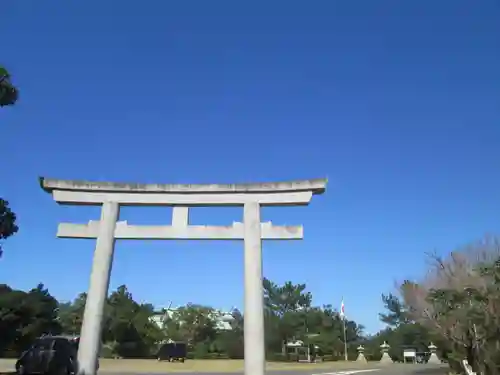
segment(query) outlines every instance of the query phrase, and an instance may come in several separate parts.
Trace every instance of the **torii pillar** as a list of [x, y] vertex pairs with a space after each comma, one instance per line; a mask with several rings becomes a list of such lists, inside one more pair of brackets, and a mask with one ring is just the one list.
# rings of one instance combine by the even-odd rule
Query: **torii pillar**
[[[115, 243], [115, 239], [208, 240], [244, 240], [244, 280], [245, 294], [244, 317], [245, 375], [265, 375], [264, 313], [262, 283], [262, 240], [294, 240], [303, 238], [303, 226], [274, 226], [271, 222], [261, 223], [260, 206], [308, 205], [313, 194], [322, 194], [326, 188], [326, 179], [247, 184], [201, 184], [195, 185], [173, 184], [132, 184], [105, 182], [72, 181], [41, 178], [40, 183], [43, 190], [52, 194], [55, 201], [61, 204], [98, 205], [102, 207], [100, 221], [90, 221], [86, 224], [60, 223], [57, 237], [96, 239], [96, 243], [78, 354], [78, 375], [96, 375], [104, 307], [107, 297]], [[243, 223], [236, 222], [231, 226], [190, 226], [188, 218], [190, 206], [243, 206]], [[126, 221], [118, 221], [120, 205], [149, 206], [173, 206], [172, 226], [144, 226], [128, 225]]]

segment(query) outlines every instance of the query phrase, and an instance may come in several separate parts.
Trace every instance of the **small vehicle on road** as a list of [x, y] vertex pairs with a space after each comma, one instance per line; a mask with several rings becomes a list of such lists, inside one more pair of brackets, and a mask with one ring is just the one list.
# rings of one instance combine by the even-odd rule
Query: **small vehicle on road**
[[18, 375], [38, 374], [71, 375], [77, 373], [77, 355], [80, 339], [78, 336], [56, 336], [46, 335], [37, 339], [28, 350], [24, 351], [16, 363], [15, 368]]
[[157, 354], [157, 361], [161, 361], [165, 360], [170, 362], [177, 361], [184, 362], [187, 356], [187, 347], [185, 343], [181, 342], [169, 342], [162, 345], [159, 350]]

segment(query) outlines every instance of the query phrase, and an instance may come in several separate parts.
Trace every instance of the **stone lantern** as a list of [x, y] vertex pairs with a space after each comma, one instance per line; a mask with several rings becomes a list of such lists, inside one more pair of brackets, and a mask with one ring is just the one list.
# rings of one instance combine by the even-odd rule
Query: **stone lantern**
[[440, 364], [441, 362], [436, 353], [437, 347], [431, 342], [428, 348], [431, 354], [430, 355], [428, 362], [430, 364]]
[[388, 352], [390, 348], [390, 346], [385, 340], [384, 342], [380, 347], [382, 354], [382, 356], [380, 362], [386, 364], [393, 363], [393, 361]]
[[367, 361], [364, 355], [364, 350], [365, 350], [363, 346], [361, 345], [359, 345], [357, 349], [358, 353], [358, 355], [356, 361], [359, 362], [363, 363], [367, 363]]

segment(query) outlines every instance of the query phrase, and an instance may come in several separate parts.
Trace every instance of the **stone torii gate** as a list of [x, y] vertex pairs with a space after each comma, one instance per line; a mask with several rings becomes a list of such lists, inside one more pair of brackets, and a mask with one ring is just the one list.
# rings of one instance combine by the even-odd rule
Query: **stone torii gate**
[[[262, 285], [262, 253], [261, 240], [294, 240], [303, 238], [303, 226], [274, 226], [271, 222], [261, 223], [260, 206], [308, 205], [313, 194], [322, 194], [326, 188], [326, 179], [305, 180], [286, 182], [243, 184], [131, 184], [107, 182], [72, 181], [41, 178], [40, 183], [43, 190], [52, 194], [55, 201], [61, 204], [90, 205], [101, 205], [101, 217], [99, 221], [90, 221], [86, 224], [59, 223], [57, 236], [63, 238], [97, 239], [96, 243], [78, 354], [79, 375], [95, 375], [104, 307], [108, 291], [115, 239], [202, 240], [244, 240], [244, 333], [245, 375], [265, 375], [263, 294]], [[243, 223], [237, 222], [230, 226], [209, 226], [189, 225], [188, 214], [191, 206], [243, 206]], [[164, 226], [129, 225], [126, 221], [118, 221], [121, 205], [144, 206], [173, 206], [172, 224]]]

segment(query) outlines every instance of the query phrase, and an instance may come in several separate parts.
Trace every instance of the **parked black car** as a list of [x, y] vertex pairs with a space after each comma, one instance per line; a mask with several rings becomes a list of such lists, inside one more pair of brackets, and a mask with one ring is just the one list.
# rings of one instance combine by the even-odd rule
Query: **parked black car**
[[16, 363], [16, 371], [18, 375], [37, 374], [43, 374], [68, 375], [75, 374], [77, 370], [77, 355], [80, 338], [73, 336], [43, 336], [35, 340], [30, 348], [23, 353]]
[[167, 361], [176, 361], [184, 362], [186, 358], [187, 354], [187, 348], [185, 343], [179, 342], [171, 342], [162, 345], [157, 353], [157, 357], [158, 361], [166, 360]]

